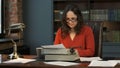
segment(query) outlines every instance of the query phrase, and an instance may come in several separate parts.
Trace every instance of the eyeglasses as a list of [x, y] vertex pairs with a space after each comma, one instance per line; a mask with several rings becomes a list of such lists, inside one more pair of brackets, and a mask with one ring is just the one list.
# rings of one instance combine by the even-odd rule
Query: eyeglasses
[[77, 22], [77, 18], [66, 18], [66, 22], [71, 22], [69, 21], [73, 22]]

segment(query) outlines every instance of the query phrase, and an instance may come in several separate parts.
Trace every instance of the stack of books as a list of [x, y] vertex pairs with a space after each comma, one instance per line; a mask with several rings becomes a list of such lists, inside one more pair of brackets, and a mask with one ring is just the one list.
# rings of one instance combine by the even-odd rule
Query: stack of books
[[44, 56], [44, 60], [47, 61], [74, 61], [79, 60], [79, 56], [77, 52], [78, 51], [74, 51], [72, 54], [70, 50], [72, 49], [67, 49], [63, 46], [65, 45], [60, 44], [56, 45], [45, 45], [38, 48], [37, 47], [37, 51], [41, 51], [37, 53], [41, 53], [40, 54], [39, 56], [41, 56], [39, 57]]

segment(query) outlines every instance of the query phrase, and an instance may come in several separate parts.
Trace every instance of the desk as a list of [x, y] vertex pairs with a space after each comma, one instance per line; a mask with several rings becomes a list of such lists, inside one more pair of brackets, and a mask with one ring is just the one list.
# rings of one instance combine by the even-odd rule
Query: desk
[[[73, 65], [73, 66], [57, 66], [57, 65], [49, 65], [49, 64], [45, 64], [45, 63], [43, 63], [42, 61], [34, 61], [34, 62], [25, 63], [24, 65], [23, 63], [17, 63], [15, 64], [15, 63], [11, 63], [11, 64], [5, 64], [5, 63], [2, 63], [0, 64], [0, 68], [8, 68], [8, 67], [11, 67], [11, 68], [103, 68], [103, 67], [88, 67], [88, 64], [90, 64], [88, 62], [82, 62], [79, 65]], [[29, 58], [29, 59], [36, 58], [37, 56], [34, 55], [24, 55], [24, 58]], [[3, 61], [7, 60], [7, 55], [2, 55]], [[114, 68], [120, 68], [120, 65], [119, 64], [115, 66]], [[105, 68], [105, 67], [104, 68]]]

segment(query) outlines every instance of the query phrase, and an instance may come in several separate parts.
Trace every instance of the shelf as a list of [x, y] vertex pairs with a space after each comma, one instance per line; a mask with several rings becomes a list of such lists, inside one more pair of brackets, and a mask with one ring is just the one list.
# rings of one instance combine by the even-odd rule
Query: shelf
[[103, 42], [102, 44], [105, 46], [120, 46], [120, 42]]
[[92, 2], [90, 3], [95, 2], [105, 2], [103, 3], [108, 2], [120, 2], [120, 0], [89, 0]]
[[[92, 23], [104, 23], [104, 24], [103, 28], [111, 30], [120, 30], [120, 0], [53, 0], [53, 4], [54, 16], [53, 23], [54, 21], [54, 34], [60, 26], [57, 25], [60, 24], [61, 20], [61, 17], [64, 9], [66, 5], [70, 3], [77, 4], [79, 7], [83, 15], [84, 22], [92, 25]], [[112, 23], [114, 24], [111, 24]]]

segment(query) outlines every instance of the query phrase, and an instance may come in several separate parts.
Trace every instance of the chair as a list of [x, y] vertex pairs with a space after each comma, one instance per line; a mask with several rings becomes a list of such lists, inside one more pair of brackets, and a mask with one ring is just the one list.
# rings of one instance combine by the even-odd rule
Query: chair
[[107, 30], [120, 30], [120, 22], [102, 22], [103, 24], [103, 28]]
[[103, 34], [102, 38], [103, 36], [102, 41], [102, 49], [103, 47], [102, 52], [102, 58], [106, 60], [110, 60], [111, 58], [111, 60], [115, 59], [120, 58], [120, 45], [119, 47], [120, 43], [120, 22], [118, 21], [108, 22], [110, 21], [106, 21], [102, 22], [103, 24]]
[[101, 57], [102, 51], [101, 53], [102, 49], [101, 44], [102, 46], [101, 42], [102, 44], [102, 23], [98, 22], [90, 22], [86, 24], [91, 27], [93, 30], [94, 37], [95, 41], [95, 52], [94, 56], [98, 56]]

